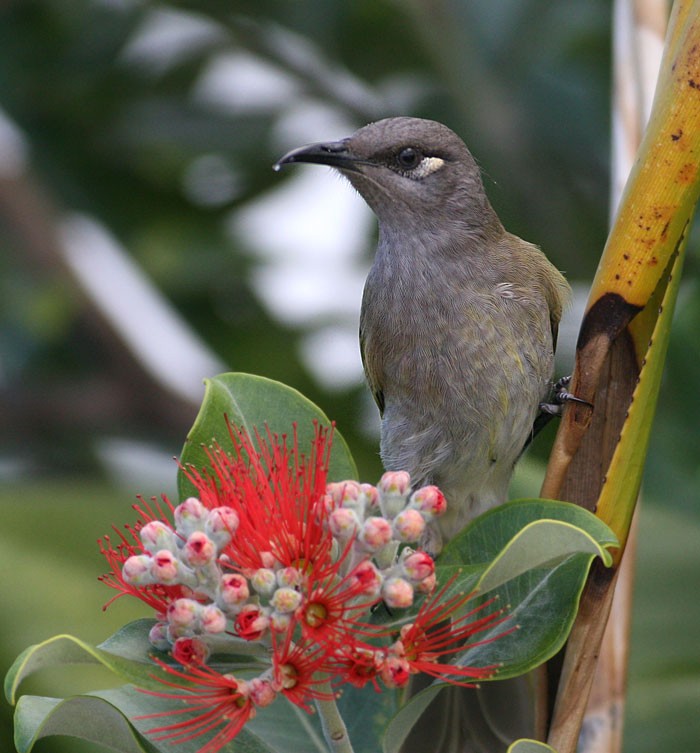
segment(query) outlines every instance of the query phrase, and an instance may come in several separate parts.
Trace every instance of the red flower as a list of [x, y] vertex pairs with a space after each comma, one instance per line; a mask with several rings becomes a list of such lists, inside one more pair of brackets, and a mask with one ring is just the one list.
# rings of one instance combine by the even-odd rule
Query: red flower
[[234, 627], [237, 635], [245, 640], [254, 641], [260, 639], [267, 629], [269, 625], [269, 619], [265, 613], [257, 606], [253, 604], [247, 604], [241, 609], [234, 622]]
[[335, 695], [331, 692], [321, 690], [318, 686], [325, 683], [329, 670], [327, 654], [323, 648], [303, 640], [295, 643], [292, 639], [293, 630], [288, 630], [281, 644], [273, 638], [273, 673], [275, 690], [283, 694], [289, 701], [311, 713], [312, 709], [309, 705], [309, 700], [332, 700]]
[[154, 498], [152, 507], [143, 498], [139, 498], [139, 504], [132, 506], [140, 516], [135, 525], [125, 527], [130, 539], [121, 531], [113, 527], [120, 540], [114, 546], [108, 534], [99, 540], [100, 551], [105, 557], [112, 571], [99, 577], [100, 581], [119, 592], [103, 606], [104, 610], [115, 600], [124, 595], [133, 595], [155, 610], [158, 615], [164, 615], [169, 604], [179, 598], [192, 595], [190, 590], [180, 585], [167, 586], [162, 584], [134, 585], [124, 579], [122, 571], [124, 564], [130, 557], [145, 553], [139, 534], [140, 530], [148, 523], [158, 520], [166, 522], [168, 518], [172, 516], [173, 506], [166, 496], [162, 496], [163, 506]]
[[205, 665], [190, 665], [186, 671], [180, 671], [154, 658], [155, 662], [169, 674], [180, 680], [173, 682], [157, 677], [161, 683], [182, 692], [163, 692], [140, 689], [143, 693], [153, 696], [183, 702], [186, 708], [176, 708], [137, 717], [139, 719], [148, 719], [186, 714], [195, 714], [188, 719], [148, 730], [155, 740], [168, 740], [174, 743], [183, 743], [215, 731], [214, 735], [199, 749], [198, 753], [214, 753], [236, 737], [243, 727], [255, 714], [255, 707], [249, 696], [247, 683], [238, 680], [231, 674], [220, 674]]
[[490, 677], [496, 670], [498, 666], [472, 667], [440, 663], [439, 658], [464, 652], [469, 648], [491, 642], [517, 628], [513, 627], [485, 640], [468, 642], [470, 638], [505, 621], [508, 617], [502, 615], [502, 609], [473, 620], [474, 616], [492, 604], [492, 599], [454, 619], [455, 614], [460, 613], [473, 594], [461, 594], [445, 599], [446, 594], [454, 581], [453, 577], [442, 588], [423, 603], [414, 621], [401, 629], [400, 638], [389, 650], [389, 658], [399, 667], [393, 659], [397, 658], [408, 665], [412, 673], [422, 672], [455, 684], [469, 687], [470, 683], [457, 680], [454, 676], [476, 679]]
[[329, 512], [324, 503], [332, 434], [328, 429], [317, 425], [309, 457], [299, 451], [296, 429], [290, 447], [285, 436], [279, 437], [268, 432], [265, 439], [256, 431], [255, 442], [245, 430], [228, 424], [233, 453], [226, 453], [219, 447], [207, 452], [211, 468], [204, 473], [190, 467], [182, 469], [196, 489], [198, 498], [209, 510], [224, 505], [235, 510], [240, 520], [236, 535], [223, 551], [234, 567], [244, 573], [271, 566], [271, 562], [303, 569], [312, 566], [316, 569], [329, 566], [332, 538], [325, 523]]
[[378, 676], [384, 661], [383, 651], [366, 646], [360, 646], [352, 645], [343, 651], [341, 655], [335, 657], [336, 673], [345, 681], [356, 687], [361, 688], [371, 682], [376, 691], [380, 692], [380, 687], [377, 681]]

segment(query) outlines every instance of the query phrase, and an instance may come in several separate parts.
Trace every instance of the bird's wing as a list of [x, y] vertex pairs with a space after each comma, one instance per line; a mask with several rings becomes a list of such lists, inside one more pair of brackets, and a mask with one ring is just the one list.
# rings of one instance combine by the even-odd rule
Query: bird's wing
[[361, 321], [359, 337], [362, 362], [367, 382], [371, 392], [377, 405], [381, 416], [383, 415], [385, 407], [385, 401], [383, 391], [376, 376], [376, 370], [372, 368], [368, 352], [366, 334]]
[[545, 294], [549, 311], [553, 350], [556, 350], [559, 325], [562, 316], [563, 310], [568, 303], [571, 297], [571, 289], [564, 277], [560, 272], [551, 266], [551, 272], [545, 279]]

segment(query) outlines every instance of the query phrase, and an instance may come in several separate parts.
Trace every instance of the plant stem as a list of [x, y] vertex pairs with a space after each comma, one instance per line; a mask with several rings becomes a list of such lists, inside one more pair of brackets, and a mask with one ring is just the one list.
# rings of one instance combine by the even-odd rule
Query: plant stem
[[327, 680], [318, 686], [322, 694], [327, 694], [331, 700], [316, 699], [315, 703], [321, 722], [323, 731], [331, 753], [354, 753], [348, 734], [346, 726], [340, 714], [336, 703], [332, 696], [333, 692], [329, 681]]

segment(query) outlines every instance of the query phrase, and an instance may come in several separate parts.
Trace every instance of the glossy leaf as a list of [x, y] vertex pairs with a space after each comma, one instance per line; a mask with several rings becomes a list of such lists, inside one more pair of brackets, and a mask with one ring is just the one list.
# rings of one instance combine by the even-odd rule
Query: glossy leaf
[[[560, 650], [569, 634], [592, 561], [598, 555], [608, 566], [612, 560], [607, 548], [617, 546], [617, 540], [608, 527], [595, 516], [579, 507], [563, 502], [536, 499], [514, 501], [493, 509], [476, 519], [448, 545], [438, 561], [437, 571], [441, 583], [457, 575], [452, 591], [467, 593], [479, 588], [479, 594], [498, 599], [492, 608], [503, 607], [509, 616], [508, 620], [475, 637], [477, 644], [469, 648], [455, 660], [456, 664], [475, 667], [498, 666], [493, 681], [520, 675], [541, 664]], [[444, 683], [436, 682], [412, 698], [393, 718], [384, 737], [384, 753], [395, 753], [428, 704], [446, 687]], [[518, 629], [506, 632], [516, 624]]]
[[18, 703], [15, 715], [15, 743], [18, 753], [30, 753], [36, 743], [43, 738], [55, 735], [63, 735], [101, 744], [108, 749], [122, 753], [148, 753], [156, 749], [145, 741], [123, 713], [118, 708], [102, 698], [87, 696], [75, 696], [67, 699], [49, 698], [37, 696], [23, 696]]
[[[181, 457], [181, 462], [185, 465], [190, 464], [200, 469], [209, 463], [203, 448], [216, 442], [225, 449], [231, 449], [231, 444], [224, 416], [232, 423], [245, 429], [253, 436], [256, 429], [263, 434], [267, 426], [275, 434], [291, 436], [295, 423], [300, 452], [307, 453], [314, 435], [314, 421], [329, 427], [331, 421], [320, 409], [300, 393], [287, 385], [260, 376], [238, 373], [226, 373], [205, 381], [206, 387], [204, 400], [194, 424], [188, 435]], [[329, 480], [357, 479], [357, 470], [347, 445], [339, 432], [335, 429], [329, 472]], [[185, 498], [193, 492], [192, 486], [181, 472], [178, 479], [180, 498]]]

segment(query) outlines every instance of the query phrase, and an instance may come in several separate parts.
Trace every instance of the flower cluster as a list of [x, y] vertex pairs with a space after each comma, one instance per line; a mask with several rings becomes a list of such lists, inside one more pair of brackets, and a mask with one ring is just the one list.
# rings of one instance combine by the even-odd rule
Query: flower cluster
[[[446, 510], [444, 495], [433, 485], [413, 490], [407, 472], [386, 472], [376, 487], [351, 481], [327, 483], [331, 438], [329, 431], [317, 426], [309, 456], [301, 455], [295, 434], [290, 447], [284, 437], [255, 435], [255, 440], [242, 430], [229, 426], [232, 453], [216, 446], [208, 451], [209, 469], [182, 468], [196, 493], [175, 507], [168, 500], [135, 506], [141, 518], [114, 543], [106, 536], [100, 544], [112, 570], [101, 579], [120, 593], [138, 597], [156, 611], [157, 621], [149, 635], [154, 648], [168, 652], [181, 668], [156, 658], [168, 690], [155, 695], [186, 701], [184, 706], [164, 713], [190, 715], [185, 720], [150, 730], [161, 739], [183, 741], [209, 734], [201, 753], [213, 753], [237, 735], [248, 720], [279, 696], [309, 711], [311, 701], [332, 699], [331, 684], [405, 686], [411, 675], [421, 671], [459, 684], [492, 674], [494, 667], [478, 668], [449, 665], [444, 658], [463, 650], [470, 637], [501, 620], [497, 612], [477, 618], [463, 608], [469, 596], [447, 596], [448, 584], [436, 590], [434, 559], [415, 546], [429, 523]], [[391, 630], [372, 619], [371, 610], [383, 602], [389, 610], [409, 608], [419, 595], [423, 601], [411, 621]], [[249, 655], [241, 676], [216, 671], [207, 663], [212, 652]]]

